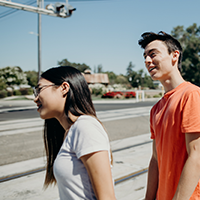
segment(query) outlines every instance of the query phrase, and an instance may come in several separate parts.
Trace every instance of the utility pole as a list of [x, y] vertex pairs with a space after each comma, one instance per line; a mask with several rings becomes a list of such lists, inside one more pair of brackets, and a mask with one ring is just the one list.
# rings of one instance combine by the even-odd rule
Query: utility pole
[[[38, 81], [39, 81], [41, 73], [41, 13], [38, 13]], [[42, 0], [37, 0], [37, 4], [38, 8], [42, 8]]]
[[43, 14], [52, 16], [56, 17], [65, 18], [69, 17], [73, 14], [71, 13], [77, 9], [75, 8], [68, 4], [68, 0], [66, 0], [66, 3], [57, 3], [54, 5], [51, 4], [47, 5], [45, 9], [43, 8], [44, 6], [44, 0], [37, 0], [37, 7], [30, 6], [17, 3], [11, 2], [11, 0], [0, 0], [0, 6], [2, 6], [17, 9], [32, 12], [38, 13], [38, 35], [37, 33], [38, 39], [38, 80], [40, 79], [41, 71], [41, 15]]

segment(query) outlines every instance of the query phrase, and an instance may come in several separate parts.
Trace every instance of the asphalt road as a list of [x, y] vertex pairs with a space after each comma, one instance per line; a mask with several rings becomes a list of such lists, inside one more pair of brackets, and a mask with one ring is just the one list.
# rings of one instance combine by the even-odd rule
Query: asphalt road
[[[123, 103], [117, 104], [118, 103], [110, 104], [111, 103], [105, 104], [107, 103], [101, 104], [94, 104], [96, 111], [104, 111], [109, 110], [122, 109], [138, 107], [151, 106], [155, 104], [157, 102], [155, 101], [147, 101], [143, 102], [133, 103], [129, 103], [121, 104]], [[27, 119], [39, 117], [39, 114], [36, 109], [32, 109], [28, 110], [12, 111], [11, 111], [0, 113], [0, 121], [14, 120], [19, 119]], [[20, 107], [19, 105], [18, 107]]]
[[[35, 131], [37, 132], [32, 132], [19, 134], [9, 135], [0, 136], [0, 165], [3, 165], [17, 162], [35, 158], [41, 157], [45, 155], [43, 141], [43, 131]], [[149, 133], [150, 132], [149, 127], [149, 116], [141, 116], [137, 117], [103, 122], [108, 134], [111, 141], [117, 140], [134, 136], [142, 134]], [[126, 104], [96, 104], [95, 107], [97, 111], [111, 110], [138, 107], [151, 106], [156, 103], [152, 101], [147, 102], [143, 102]], [[0, 121], [5, 121], [13, 119], [22, 119], [40, 117], [36, 110], [25, 110], [23, 111], [6, 112], [0, 114]]]

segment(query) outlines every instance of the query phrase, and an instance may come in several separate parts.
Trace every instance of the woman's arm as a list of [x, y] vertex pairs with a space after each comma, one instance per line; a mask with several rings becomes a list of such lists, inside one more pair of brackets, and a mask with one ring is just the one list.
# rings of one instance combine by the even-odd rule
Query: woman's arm
[[114, 190], [112, 176], [108, 151], [98, 151], [100, 152], [96, 152], [83, 156], [80, 158], [85, 166], [89, 175], [94, 191], [98, 200], [116, 200]]

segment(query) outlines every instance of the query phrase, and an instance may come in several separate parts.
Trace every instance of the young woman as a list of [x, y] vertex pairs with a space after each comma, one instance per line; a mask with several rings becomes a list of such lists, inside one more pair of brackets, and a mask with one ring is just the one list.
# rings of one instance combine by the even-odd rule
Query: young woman
[[69, 66], [61, 67], [52, 68], [43, 73], [37, 85], [34, 90], [35, 97], [34, 102], [37, 104], [40, 117], [45, 120], [44, 136], [44, 140], [47, 157], [47, 161], [46, 176], [44, 186], [47, 187], [51, 184], [57, 182], [60, 198], [62, 200], [73, 200], [79, 199], [96, 200], [94, 199], [105, 200], [116, 199], [114, 192], [113, 181], [111, 171], [111, 160], [110, 147], [108, 137], [104, 129], [96, 116], [96, 113], [91, 98], [90, 92], [86, 81], [81, 73], [76, 69]]

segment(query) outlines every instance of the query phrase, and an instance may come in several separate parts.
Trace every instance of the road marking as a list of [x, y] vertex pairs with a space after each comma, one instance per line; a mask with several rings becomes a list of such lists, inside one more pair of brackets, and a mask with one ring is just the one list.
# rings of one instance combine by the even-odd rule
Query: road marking
[[[15, 120], [4, 121], [0, 122], [0, 136], [17, 134], [24, 133], [28, 133], [38, 131], [42, 131], [44, 126], [44, 122], [45, 121], [40, 118], [33, 118], [29, 119], [25, 119]], [[112, 121], [116, 120], [125, 119], [143, 116], [149, 116], [151, 107], [139, 107], [137, 108], [131, 108], [114, 110], [102, 111], [98, 111], [97, 113], [97, 117], [103, 122], [108, 121]]]

